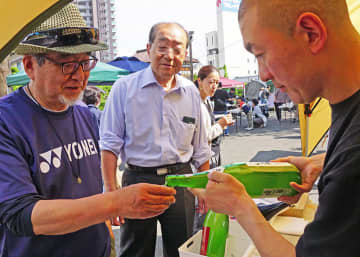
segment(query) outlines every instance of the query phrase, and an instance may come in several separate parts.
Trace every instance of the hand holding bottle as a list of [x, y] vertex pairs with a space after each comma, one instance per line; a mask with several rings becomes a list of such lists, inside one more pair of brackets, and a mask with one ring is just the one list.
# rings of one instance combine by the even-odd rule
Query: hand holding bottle
[[300, 172], [302, 184], [299, 184], [295, 182], [291, 182], [290, 184], [295, 190], [299, 192], [296, 196], [281, 196], [278, 198], [279, 200], [290, 204], [292, 203], [296, 203], [299, 199], [303, 193], [311, 191], [313, 185], [318, 177], [322, 171], [325, 157], [325, 153], [323, 154], [315, 155], [311, 157], [298, 157], [290, 156], [276, 159], [272, 162], [288, 162], [292, 164], [298, 168]]
[[232, 176], [228, 174], [219, 172], [212, 172], [208, 175], [209, 181], [206, 188], [205, 195], [205, 199], [207, 203], [208, 208], [218, 213], [223, 213], [231, 216], [235, 216], [239, 215], [236, 210], [246, 210], [249, 204], [251, 205], [253, 201], [246, 191], [244, 185]]
[[300, 173], [296, 167], [287, 163], [265, 163], [250, 162], [248, 163], [238, 163], [222, 166], [220, 166], [210, 170], [194, 174], [178, 175], [167, 175], [165, 179], [166, 186], [177, 187], [206, 188], [208, 181], [208, 174], [215, 171], [222, 171], [231, 175], [241, 182], [246, 188], [248, 194], [253, 198], [276, 197], [284, 195], [288, 195], [293, 196], [297, 194], [297, 191], [292, 188], [289, 183], [294, 181], [300, 184]]
[[192, 194], [198, 198], [198, 213], [202, 214], [206, 214], [208, 212], [208, 208], [205, 199], [205, 191], [204, 189], [194, 188], [187, 188]]

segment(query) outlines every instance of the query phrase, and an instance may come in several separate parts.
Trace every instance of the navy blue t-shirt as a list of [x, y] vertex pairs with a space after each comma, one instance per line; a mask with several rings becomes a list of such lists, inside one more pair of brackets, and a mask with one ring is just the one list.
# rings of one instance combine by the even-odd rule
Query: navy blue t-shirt
[[342, 102], [331, 106], [332, 110], [332, 124], [330, 130], [329, 141], [323, 170], [318, 183], [319, 195], [319, 205], [313, 221], [306, 228], [296, 247], [296, 251], [297, 257], [353, 257], [360, 256], [360, 245], [357, 240], [360, 228], [360, 209], [358, 201], [360, 194], [360, 93], [358, 90], [355, 94]]
[[[110, 240], [108, 230], [104, 223], [96, 225], [65, 235], [47, 236], [22, 235], [14, 233], [9, 226], [9, 221], [13, 216], [25, 211], [31, 204], [27, 199], [62, 199], [75, 199], [90, 196], [102, 192], [102, 181], [101, 177], [98, 128], [96, 122], [87, 108], [79, 106], [70, 107], [66, 111], [57, 113], [46, 111], [36, 104], [26, 94], [23, 89], [19, 90], [5, 97], [0, 100], [0, 256], [4, 257], [11, 256], [35, 256], [39, 257], [58, 256], [94, 256], [98, 257], [109, 256], [110, 252]], [[76, 176], [80, 176], [82, 183], [77, 183]], [[26, 224], [26, 218], [22, 221]]]

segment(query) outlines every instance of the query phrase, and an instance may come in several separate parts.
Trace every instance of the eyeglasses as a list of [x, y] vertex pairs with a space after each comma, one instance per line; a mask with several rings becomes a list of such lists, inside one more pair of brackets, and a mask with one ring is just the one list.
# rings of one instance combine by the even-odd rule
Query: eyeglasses
[[169, 54], [170, 51], [172, 51], [174, 55], [181, 55], [185, 53], [185, 49], [180, 47], [171, 48], [167, 46], [163, 46], [159, 45], [161, 46], [156, 46], [155, 51], [157, 53], [163, 55]]
[[54, 47], [69, 46], [84, 44], [97, 44], [99, 40], [99, 34], [98, 29], [94, 28], [84, 28], [68, 27], [60, 28], [43, 31], [35, 32], [28, 35], [25, 38], [22, 42], [24, 44], [29, 44], [47, 47], [50, 48]]
[[90, 71], [91, 70], [96, 66], [98, 59], [95, 57], [91, 56], [91, 58], [87, 60], [80, 62], [58, 62], [49, 57], [45, 55], [44, 54], [44, 58], [62, 67], [62, 71], [64, 75], [74, 74], [78, 69], [80, 65], [81, 65], [84, 72]]

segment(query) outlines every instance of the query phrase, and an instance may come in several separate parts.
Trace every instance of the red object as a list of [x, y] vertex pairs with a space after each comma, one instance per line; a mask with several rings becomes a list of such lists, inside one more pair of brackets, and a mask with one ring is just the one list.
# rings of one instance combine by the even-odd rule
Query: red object
[[219, 7], [221, 6], [221, 0], [217, 0], [216, 4], [218, 8]]
[[210, 228], [204, 226], [202, 232], [202, 238], [201, 245], [200, 254], [206, 256], [207, 252], [208, 243], [210, 231]]

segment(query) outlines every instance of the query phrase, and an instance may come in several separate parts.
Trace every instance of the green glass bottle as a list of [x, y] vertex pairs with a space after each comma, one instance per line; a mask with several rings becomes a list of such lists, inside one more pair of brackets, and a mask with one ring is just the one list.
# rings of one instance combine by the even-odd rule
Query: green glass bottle
[[202, 234], [202, 239], [200, 253], [202, 255], [212, 257], [224, 257], [225, 253], [226, 244], [226, 240], [228, 235], [229, 227], [229, 219], [228, 215], [217, 213], [210, 210], [205, 217]]
[[165, 185], [173, 187], [205, 188], [208, 181], [208, 174], [213, 171], [218, 171], [230, 174], [242, 183], [243, 183], [249, 195], [254, 198], [277, 197], [283, 195], [292, 196], [297, 194], [297, 191], [292, 188], [289, 184], [291, 182], [295, 182], [301, 185], [301, 179], [299, 171], [295, 166], [288, 163], [270, 162], [245, 162], [241, 163], [237, 163], [224, 166], [220, 166], [211, 170], [194, 174], [178, 175], [167, 175], [165, 181]]

